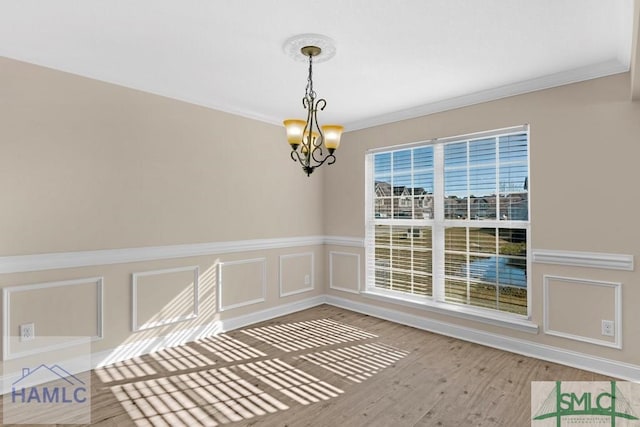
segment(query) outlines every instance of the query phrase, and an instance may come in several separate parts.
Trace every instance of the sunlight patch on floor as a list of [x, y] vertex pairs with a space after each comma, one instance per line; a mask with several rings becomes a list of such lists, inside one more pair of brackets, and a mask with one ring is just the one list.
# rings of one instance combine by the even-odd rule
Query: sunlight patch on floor
[[243, 371], [253, 376], [297, 402], [304, 405], [330, 399], [339, 396], [343, 391], [278, 359], [274, 359], [241, 365], [240, 367]]
[[133, 358], [95, 369], [95, 372], [102, 382], [106, 383], [147, 376], [155, 375], [158, 372], [146, 361], [140, 357]]
[[233, 362], [268, 356], [266, 354], [240, 341], [225, 334], [222, 334], [215, 337], [199, 340], [192, 343], [196, 346], [200, 346], [205, 350], [220, 358], [226, 362]]
[[329, 319], [320, 319], [315, 320], [281, 324], [248, 329], [241, 331], [245, 334], [269, 344], [285, 352], [290, 352], [355, 341], [366, 339], [377, 338], [377, 336], [358, 328]]
[[208, 370], [115, 386], [110, 389], [137, 426], [177, 426], [208, 425], [213, 426], [240, 421], [282, 410], [288, 409], [287, 405], [234, 373], [230, 368], [224, 368], [217, 370]]
[[366, 344], [340, 348], [313, 353], [301, 356], [301, 358], [324, 368], [336, 374], [355, 382], [359, 383], [374, 375], [381, 370], [393, 365], [398, 361], [408, 355], [409, 352], [395, 348], [391, 346], [379, 343], [370, 343]]

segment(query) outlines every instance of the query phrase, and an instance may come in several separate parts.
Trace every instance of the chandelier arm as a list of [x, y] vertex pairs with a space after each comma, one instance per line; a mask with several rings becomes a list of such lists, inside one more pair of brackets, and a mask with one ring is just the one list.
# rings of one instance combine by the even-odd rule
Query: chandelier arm
[[303, 148], [307, 148], [305, 153], [302, 149], [304, 156], [304, 162], [301, 161], [302, 164], [306, 166], [311, 166], [312, 154], [315, 149], [315, 145], [312, 137], [314, 124], [315, 112], [314, 97], [312, 95], [308, 97], [304, 97], [308, 100], [305, 107], [307, 110], [307, 118], [305, 126], [303, 130], [303, 134], [302, 142]]
[[314, 166], [315, 167], [319, 167], [326, 163], [328, 165], [335, 163], [336, 159], [337, 158], [333, 155], [335, 154], [329, 154], [323, 159]]
[[329, 160], [327, 164], [328, 165], [333, 165], [331, 164], [335, 163], [336, 159], [335, 155], [332, 153], [325, 158], [323, 162]]
[[[295, 162], [299, 162], [302, 163], [301, 159], [300, 154], [297, 150], [292, 149], [290, 155], [291, 159]], [[296, 158], [297, 156], [297, 160]]]
[[[317, 116], [318, 106], [322, 103], [327, 104], [323, 99], [317, 101], [314, 105], [313, 112], [313, 121], [315, 122], [315, 126], [318, 133], [318, 137], [313, 141], [313, 148], [311, 152], [311, 157], [315, 163], [319, 163], [323, 160], [323, 149], [322, 149], [324, 142], [324, 134], [321, 128], [318, 124]], [[318, 154], [320, 157], [319, 159], [317, 156]]]
[[[303, 133], [303, 143], [306, 135], [306, 144], [307, 150], [305, 154], [305, 166], [312, 167], [312, 160], [316, 159], [312, 156], [316, 150], [316, 142], [313, 137], [314, 129], [314, 123], [317, 129], [317, 125], [316, 110], [315, 93], [311, 92], [308, 96], [307, 115], [307, 121]], [[312, 172], [308, 172], [309, 175]]]
[[[323, 150], [321, 145], [316, 145], [318, 146], [314, 146], [314, 148], [312, 152], [312, 158], [314, 162], [319, 163], [321, 164], [324, 160], [322, 156], [323, 156]], [[317, 158], [316, 154], [320, 156], [320, 158]]]

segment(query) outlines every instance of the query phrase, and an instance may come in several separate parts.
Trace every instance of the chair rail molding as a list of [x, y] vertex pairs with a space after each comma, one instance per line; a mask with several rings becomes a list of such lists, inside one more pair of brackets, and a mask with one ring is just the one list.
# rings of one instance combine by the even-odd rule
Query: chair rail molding
[[532, 259], [533, 263], [553, 264], [569, 266], [585, 267], [605, 269], [623, 270], [630, 271], [634, 271], [634, 256], [627, 254], [601, 253], [591, 252], [570, 251], [556, 250], [534, 249]]
[[82, 251], [10, 256], [0, 257], [0, 274], [71, 268], [169, 259], [193, 257], [198, 256], [235, 253], [296, 247], [321, 245], [325, 243], [325, 236], [306, 236], [298, 237], [245, 240], [175, 245]]

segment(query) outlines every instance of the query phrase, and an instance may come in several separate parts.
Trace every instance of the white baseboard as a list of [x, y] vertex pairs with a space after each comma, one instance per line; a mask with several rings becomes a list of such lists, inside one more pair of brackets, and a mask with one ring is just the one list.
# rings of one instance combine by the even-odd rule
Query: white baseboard
[[447, 336], [535, 358], [590, 371], [629, 381], [640, 382], [640, 366], [594, 356], [496, 334], [430, 319], [372, 305], [328, 295], [325, 300], [327, 304], [405, 325]]
[[240, 328], [257, 323], [317, 306], [326, 303], [326, 295], [322, 295], [314, 297], [290, 303], [271, 308], [232, 318], [221, 320], [222, 330], [224, 332]]

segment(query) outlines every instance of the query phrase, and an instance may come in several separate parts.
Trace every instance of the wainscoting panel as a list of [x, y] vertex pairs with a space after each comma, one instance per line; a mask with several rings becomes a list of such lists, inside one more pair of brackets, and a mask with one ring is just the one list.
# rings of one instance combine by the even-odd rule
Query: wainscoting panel
[[[71, 280], [7, 287], [3, 288], [3, 355], [6, 360], [74, 346], [82, 343], [86, 343], [87, 339], [94, 340], [103, 338], [103, 277], [92, 277]], [[22, 341], [19, 336], [21, 324], [34, 324], [34, 339]]]
[[306, 253], [287, 254], [280, 256], [279, 274], [279, 281], [280, 297], [288, 296], [310, 291], [314, 289], [314, 252], [308, 252]]
[[[544, 279], [544, 311], [543, 330], [546, 334], [608, 347], [622, 349], [622, 329], [621, 284], [619, 283], [546, 275]], [[602, 336], [602, 320], [614, 321], [614, 336]]]
[[333, 289], [353, 293], [359, 293], [360, 287], [360, 255], [355, 253], [331, 251], [329, 253], [329, 266], [330, 288]]
[[219, 311], [223, 311], [248, 305], [264, 302], [266, 298], [266, 258], [257, 258], [236, 261], [220, 262], [218, 267], [219, 277], [218, 281]]
[[198, 265], [178, 268], [133, 273], [132, 278], [132, 331], [138, 331], [179, 322], [197, 317], [199, 308], [199, 270]]

